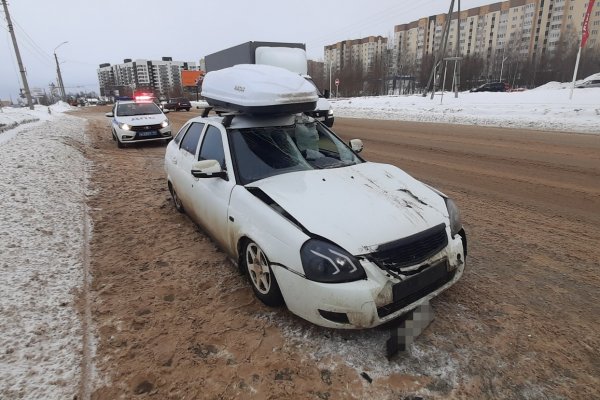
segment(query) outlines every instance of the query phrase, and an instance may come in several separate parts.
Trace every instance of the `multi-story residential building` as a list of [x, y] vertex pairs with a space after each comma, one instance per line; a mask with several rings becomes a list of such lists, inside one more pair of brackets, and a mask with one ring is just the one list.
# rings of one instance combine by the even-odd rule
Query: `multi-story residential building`
[[[460, 17], [456, 11], [452, 16], [447, 46], [446, 55], [476, 56], [484, 60], [490, 70], [500, 62], [510, 56], [523, 58], [529, 62], [534, 61], [559, 49], [561, 41], [577, 44], [581, 36], [582, 24], [589, 0], [508, 0], [466, 10], [460, 12]], [[394, 44], [391, 63], [393, 73], [401, 75], [404, 71], [418, 69], [426, 56], [430, 56], [439, 50], [447, 14], [440, 14], [401, 25], [396, 25], [394, 29]], [[589, 23], [590, 35], [587, 46], [600, 46], [600, 1], [596, 1]], [[460, 19], [460, 32], [457, 26]]]
[[195, 62], [174, 61], [169, 57], [163, 57], [162, 60], [126, 59], [121, 64], [111, 65], [107, 63], [100, 65], [97, 71], [98, 75], [101, 96], [126, 95], [130, 94], [137, 89], [144, 89], [153, 91], [156, 95], [163, 96], [169, 96], [172, 94], [180, 94], [182, 89], [181, 80], [181, 70], [197, 70]]
[[324, 59], [325, 67], [325, 73], [329, 74], [329, 67], [333, 71], [337, 71], [342, 70], [350, 65], [360, 68], [365, 73], [369, 72], [377, 63], [381, 61], [387, 49], [388, 39], [381, 36], [371, 36], [360, 39], [342, 41], [331, 45], [325, 46], [325, 55]]

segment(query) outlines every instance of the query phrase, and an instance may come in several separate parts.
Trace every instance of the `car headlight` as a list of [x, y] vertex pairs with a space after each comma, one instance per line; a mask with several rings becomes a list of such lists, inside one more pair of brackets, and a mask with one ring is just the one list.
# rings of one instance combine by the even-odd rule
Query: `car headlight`
[[462, 224], [459, 211], [454, 201], [448, 198], [445, 198], [446, 205], [449, 215], [451, 234], [453, 238], [462, 228]]
[[365, 271], [358, 260], [346, 251], [339, 247], [331, 243], [322, 240], [314, 239], [310, 239], [301, 247], [300, 254], [302, 263], [306, 278], [313, 281], [327, 283], [337, 283], [355, 281], [366, 277]]
[[328, 116], [333, 116], [334, 114], [333, 110], [331, 107], [328, 111]]
[[164, 128], [168, 126], [169, 124], [169, 120], [167, 119], [165, 119], [161, 124], [162, 127]]
[[119, 123], [119, 127], [124, 130], [128, 130], [127, 131], [131, 129], [131, 126], [125, 123]]

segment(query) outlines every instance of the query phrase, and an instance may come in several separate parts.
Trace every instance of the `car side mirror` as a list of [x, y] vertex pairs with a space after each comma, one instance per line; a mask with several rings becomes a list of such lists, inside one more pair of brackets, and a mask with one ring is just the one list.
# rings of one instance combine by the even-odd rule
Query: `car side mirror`
[[349, 143], [350, 148], [356, 153], [360, 153], [363, 149], [364, 147], [363, 143], [361, 139], [351, 139]]
[[203, 161], [198, 161], [192, 164], [191, 174], [197, 178], [221, 178], [228, 181], [227, 172], [222, 170], [220, 163], [216, 160], [201, 160]]
[[114, 116], [113, 112], [108, 112], [104, 114], [106, 115], [104, 116], [109, 117], [114, 117]]

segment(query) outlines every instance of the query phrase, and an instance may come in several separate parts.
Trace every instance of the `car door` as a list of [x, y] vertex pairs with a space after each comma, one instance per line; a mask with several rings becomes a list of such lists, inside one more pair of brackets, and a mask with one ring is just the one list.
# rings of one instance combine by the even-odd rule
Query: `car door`
[[178, 164], [180, 147], [183, 137], [191, 124], [189, 122], [182, 126], [173, 139], [167, 146], [166, 150], [165, 159], [165, 163], [166, 171], [171, 183], [177, 190], [180, 185], [179, 180], [179, 169]]
[[229, 152], [229, 148], [225, 130], [215, 125], [207, 124], [206, 130], [203, 136], [197, 160], [216, 160], [221, 164], [221, 168], [228, 172], [228, 178], [194, 178], [194, 183], [190, 193], [193, 197], [192, 206], [201, 226], [227, 251], [231, 251], [233, 245], [229, 237], [228, 226], [228, 212], [230, 196], [235, 184], [235, 178], [233, 172], [233, 167]]
[[199, 122], [192, 122], [189, 126], [182, 139], [176, 154], [176, 172], [173, 178], [173, 184], [189, 216], [198, 223], [198, 218], [195, 214], [192, 204], [192, 195], [191, 191], [196, 179], [191, 175], [192, 165], [195, 161], [197, 156], [198, 147], [202, 133], [206, 124]]

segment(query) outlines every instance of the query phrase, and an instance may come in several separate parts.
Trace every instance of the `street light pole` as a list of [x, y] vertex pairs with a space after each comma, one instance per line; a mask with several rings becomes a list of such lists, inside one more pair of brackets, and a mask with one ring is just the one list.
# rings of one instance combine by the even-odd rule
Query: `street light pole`
[[332, 61], [330, 56], [329, 61], [329, 89], [330, 95], [332, 92], [332, 70], [331, 72], [332, 65]]
[[503, 71], [503, 67], [504, 63], [508, 58], [509, 57], [503, 57], [502, 61], [501, 66], [500, 78], [499, 81], [502, 82]]
[[57, 56], [56, 51], [59, 47], [67, 43], [69, 41], [65, 41], [55, 47], [54, 51], [54, 55], [56, 63], [58, 80], [59, 85], [61, 94], [61, 99], [66, 102], [66, 95], [64, 86], [61, 73], [60, 67]]
[[506, 43], [505, 41], [502, 45], [502, 63], [500, 66], [500, 82], [502, 82], [502, 72], [504, 72], [504, 60], [505, 62], [508, 58], [509, 57], [504, 57], [504, 53], [506, 53]]

